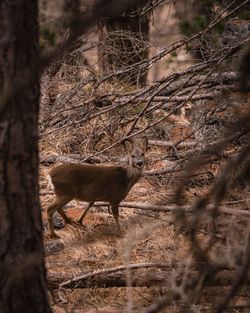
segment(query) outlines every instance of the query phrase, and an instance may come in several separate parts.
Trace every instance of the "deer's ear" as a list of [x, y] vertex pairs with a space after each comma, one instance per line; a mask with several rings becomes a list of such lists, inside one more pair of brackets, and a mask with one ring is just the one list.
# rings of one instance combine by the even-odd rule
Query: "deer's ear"
[[148, 140], [146, 136], [143, 136], [141, 140], [142, 147], [145, 152], [148, 148]]
[[129, 152], [132, 151], [133, 145], [133, 141], [130, 139], [125, 139], [123, 142], [124, 149]]

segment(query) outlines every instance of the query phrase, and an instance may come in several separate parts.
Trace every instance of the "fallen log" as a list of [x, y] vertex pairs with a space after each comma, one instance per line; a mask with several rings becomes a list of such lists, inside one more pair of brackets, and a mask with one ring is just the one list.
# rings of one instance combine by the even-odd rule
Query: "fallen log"
[[[175, 212], [178, 210], [183, 210], [187, 213], [192, 213], [192, 208], [191, 206], [187, 206], [165, 205], [156, 205], [148, 203], [126, 202], [121, 202], [119, 207], [121, 208], [138, 209], [148, 211], [170, 212]], [[224, 206], [220, 206], [218, 209], [218, 213], [222, 213], [230, 215], [250, 217], [250, 210], [246, 209], [239, 209], [231, 208]], [[92, 206], [97, 207], [104, 206], [108, 206], [110, 205], [106, 202], [97, 202]], [[40, 192], [40, 195], [55, 194], [52, 192]], [[211, 210], [215, 209], [213, 205], [209, 205], [205, 208], [209, 210]], [[70, 207], [75, 207], [72, 205], [70, 205]]]
[[[179, 210], [183, 210], [186, 212], [192, 212], [192, 207], [190, 206], [186, 206], [166, 205], [155, 205], [148, 203], [149, 204], [145, 203], [125, 202], [121, 202], [120, 207], [121, 207], [146, 210], [152, 211], [173, 212]], [[232, 215], [245, 216], [250, 217], [250, 210], [238, 209], [230, 208], [223, 206], [222, 206], [218, 208], [218, 212], [221, 213]], [[97, 202], [93, 205], [97, 207], [100, 206], [107, 206], [109, 205], [105, 202]], [[215, 206], [211, 205], [208, 205], [207, 208], [209, 210], [213, 210]]]
[[[121, 266], [99, 270], [87, 273], [74, 273], [74, 275], [68, 273], [58, 272], [49, 272], [48, 275], [49, 286], [53, 288], [59, 287], [60, 288], [66, 287], [73, 288], [73, 287], [80, 288], [88, 288], [92, 286], [103, 287], [113, 287], [115, 286], [122, 287], [126, 286], [126, 279], [125, 270], [128, 269], [133, 270], [138, 269], [155, 268], [160, 269], [164, 268], [169, 270], [169, 269], [173, 268], [173, 264], [161, 263], [141, 263], [137, 264], [131, 264], [127, 266]], [[142, 272], [133, 279], [134, 285], [132, 286], [139, 286], [145, 284], [143, 277], [149, 273]], [[160, 282], [163, 278], [158, 277], [154, 272], [151, 278], [147, 276], [147, 281], [150, 278], [151, 283], [156, 282]]]
[[[57, 162], [68, 163], [84, 163], [95, 164], [106, 163], [110, 161], [107, 157], [99, 155], [98, 157], [89, 157], [88, 156], [87, 161], [82, 161], [86, 159], [86, 156], [78, 154], [68, 154], [63, 155], [53, 155], [41, 156], [40, 161], [41, 164], [49, 165]], [[196, 145], [196, 141], [182, 142], [178, 144], [174, 142], [172, 141], [171, 141], [149, 140], [149, 144], [151, 145], [167, 147], [174, 147], [177, 145], [179, 148], [192, 147]]]
[[166, 168], [163, 168], [158, 170], [154, 170], [144, 171], [143, 176], [154, 176], [167, 174], [171, 174], [176, 172], [180, 172], [182, 170], [179, 165], [177, 166], [170, 167]]
[[68, 155], [52, 155], [41, 157], [40, 163], [46, 165], [48, 165], [53, 164], [57, 162], [68, 163], [77, 163], [81, 164], [82, 163], [97, 164], [104, 163], [108, 161], [108, 159], [103, 156], [95, 157], [90, 157], [87, 162], [83, 162], [83, 160], [87, 157], [82, 155], [76, 154], [70, 154]]
[[192, 147], [197, 145], [197, 142], [195, 141], [189, 141], [178, 143], [173, 141], [155, 140], [149, 140], [149, 145], [152, 145], [166, 147], [174, 147], [178, 146], [178, 148], [183, 148]]
[[[108, 273], [97, 271], [84, 274], [79, 273], [74, 275], [66, 272], [48, 272], [48, 283], [50, 289], [75, 288], [100, 288], [123, 287], [127, 287], [125, 268], [116, 272]], [[158, 269], [156, 270], [145, 271], [145, 269], [137, 271], [131, 270], [131, 287], [163, 287], [170, 288], [173, 277], [173, 270], [167, 269]], [[236, 271], [224, 270], [210, 277], [205, 282], [205, 286], [214, 287], [230, 286], [235, 278]], [[189, 272], [189, 277], [195, 278], [199, 274], [198, 271], [193, 270]], [[245, 285], [250, 285], [250, 278], [248, 278]]]

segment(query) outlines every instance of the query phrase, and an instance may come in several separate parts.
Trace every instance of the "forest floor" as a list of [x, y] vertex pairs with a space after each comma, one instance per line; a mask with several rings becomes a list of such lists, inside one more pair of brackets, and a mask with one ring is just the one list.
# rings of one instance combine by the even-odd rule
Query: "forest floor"
[[[92, 208], [82, 223], [86, 226], [76, 226], [67, 225], [62, 229], [56, 231], [60, 238], [56, 241], [62, 243], [60, 251], [52, 251], [55, 240], [49, 239], [46, 224], [46, 213], [44, 212], [43, 217], [45, 228], [45, 245], [47, 253], [46, 260], [47, 269], [50, 275], [54, 273], [65, 273], [65, 277], [72, 277], [101, 269], [112, 268], [126, 264], [157, 263], [178, 264], [178, 260], [182, 260], [188, 257], [188, 245], [181, 233], [176, 232], [171, 213], [150, 212], [137, 209], [120, 208], [120, 222], [125, 235], [119, 237], [113, 217], [108, 212], [107, 206], [102, 208]], [[147, 287], [128, 288], [124, 287], [116, 288], [86, 288], [66, 289], [65, 296], [68, 302], [67, 304], [58, 304], [58, 295], [55, 294], [54, 312], [100, 312], [105, 313], [131, 312], [131, 304], [134, 312], [140, 312], [143, 307], [152, 303], [162, 295], [162, 287]], [[170, 198], [170, 193], [164, 185], [161, 189], [158, 183], [156, 186], [146, 178], [142, 178], [132, 189], [125, 201], [132, 202], [149, 203], [153, 204], [161, 202], [158, 196], [167, 194]], [[79, 217], [84, 204], [73, 201], [74, 206], [67, 209], [67, 214], [75, 220]], [[42, 198], [42, 206], [46, 207], [52, 200], [53, 196], [45, 194]], [[144, 269], [132, 270], [131, 276], [135, 272], [139, 273]], [[168, 308], [168, 312], [178, 312], [173, 308]], [[174, 271], [175, 265], [170, 270]]]
[[[83, 226], [64, 225], [57, 215], [54, 223], [60, 226], [55, 232], [61, 237], [55, 240], [49, 238], [48, 234], [46, 210], [43, 211], [44, 238], [48, 276], [57, 284], [80, 275], [107, 269], [112, 269], [130, 264], [167, 264], [168, 268], [146, 268], [134, 269], [130, 271], [121, 270], [117, 276], [108, 288], [100, 287], [99, 279], [105, 284], [108, 273], [94, 275], [94, 279], [89, 281], [90, 289], [88, 286], [68, 288], [63, 289], [63, 294], [59, 293], [57, 288], [52, 288], [51, 299], [54, 312], [104, 313], [139, 312], [165, 295], [169, 286], [174, 285], [174, 280], [182, 266], [187, 266], [191, 256], [190, 240], [175, 222], [176, 215], [171, 212], [150, 211], [139, 209], [123, 208], [121, 204], [120, 211], [120, 221], [123, 231], [123, 236], [119, 237], [114, 219], [105, 206], [91, 208], [83, 222]], [[173, 195], [181, 179], [179, 172], [165, 176], [146, 176], [140, 179], [126, 198], [126, 202], [161, 205], [174, 205]], [[218, 302], [228, 290], [229, 286], [210, 286], [202, 295], [196, 308], [200, 312], [213, 312], [213, 304]], [[197, 179], [192, 182], [186, 189], [183, 201], [185, 205], [189, 205], [207, 192], [211, 183]], [[166, 165], [167, 160], [159, 161], [161, 156], [170, 152], [170, 148], [151, 146], [146, 156], [148, 161], [145, 170], [160, 169]], [[237, 216], [221, 215], [219, 223], [222, 234], [229, 232], [228, 225], [232, 226], [234, 233], [239, 236], [244, 236], [244, 224]], [[53, 196], [47, 183], [46, 176], [49, 167], [41, 165], [41, 204], [44, 210], [53, 201]], [[85, 204], [73, 200], [67, 207], [67, 213], [73, 220], [77, 220]], [[244, 308], [247, 301], [248, 290], [243, 289], [238, 295], [234, 303], [240, 309], [232, 312], [248, 312]], [[209, 220], [205, 220], [199, 232], [199, 240], [206, 242], [211, 226]], [[178, 141], [189, 129], [177, 126], [172, 128], [173, 134], [172, 141]], [[119, 286], [119, 282], [129, 278], [141, 280], [141, 286], [133, 287]], [[169, 306], [160, 312], [170, 313], [179, 312], [183, 303], [176, 301], [174, 305]], [[239, 200], [241, 196], [240, 189], [237, 188], [227, 196], [227, 201]], [[216, 174], [219, 170], [219, 164], [212, 164], [209, 170]], [[158, 275], [165, 277], [166, 282], [158, 281]], [[122, 158], [123, 150], [118, 147], [117, 153]], [[243, 229], [236, 229], [239, 225]], [[231, 207], [237, 208], [237, 204]]]
[[[57, 216], [55, 222], [61, 227], [55, 231], [61, 238], [54, 240], [49, 238], [48, 233], [46, 207], [53, 201], [53, 194], [48, 185], [46, 178], [47, 173], [50, 167], [41, 165], [40, 170], [41, 202], [43, 218], [46, 264], [49, 277], [60, 277], [59, 282], [84, 274], [131, 264], [165, 263], [170, 265], [167, 269], [149, 267], [146, 271], [146, 278], [142, 281], [142, 286], [134, 287], [126, 286], [103, 288], [94, 285], [81, 287], [67, 288], [63, 289], [63, 293], [59, 293], [57, 288], [51, 288], [51, 300], [53, 311], [57, 313], [71, 312], [82, 313], [136, 313], [160, 299], [167, 291], [166, 286], [172, 286], [180, 265], [187, 264], [190, 257], [190, 243], [185, 234], [175, 223], [176, 216], [171, 212], [148, 211], [141, 209], [132, 209], [120, 207], [120, 221], [124, 234], [120, 237], [117, 232], [114, 220], [107, 207], [91, 208], [83, 222], [85, 226], [64, 225]], [[136, 203], [170, 205], [174, 204], [173, 196], [181, 179], [179, 172], [162, 176], [145, 176], [134, 186], [125, 200]], [[180, 38], [177, 22], [172, 8], [167, 7], [154, 14], [157, 21], [157, 27], [151, 29], [155, 48], [150, 51], [154, 55], [154, 50], [163, 47]], [[148, 81], [152, 82], [170, 73], [184, 69], [192, 63], [191, 56], [180, 54], [176, 56], [168, 56], [160, 61], [149, 73]], [[192, 308], [193, 312], [213, 312], [213, 304], [219, 301], [229, 287], [210, 286], [197, 302], [202, 303]], [[155, 170], [172, 166], [171, 162], [161, 157], [171, 153], [171, 148], [152, 146], [146, 155], [147, 161], [145, 170]], [[185, 192], [184, 205], [191, 205], [196, 199], [205, 194], [209, 187], [205, 182], [198, 182], [193, 180]], [[190, 131], [189, 127], [171, 126], [171, 140], [176, 143], [186, 136]], [[67, 207], [67, 213], [74, 221], [81, 214], [84, 204], [73, 200]], [[235, 299], [234, 306], [239, 308], [231, 312], [248, 312], [244, 308], [249, 290], [242, 290]], [[130, 277], [144, 277], [146, 267], [138, 269], [119, 271], [119, 275], [129, 282]], [[49, 154], [52, 145], [54, 152], [60, 153], [55, 145], [44, 139], [40, 155]], [[183, 303], [175, 300], [174, 304], [161, 311], [167, 313], [179, 312]], [[157, 283], [148, 281], [147, 277], [158, 277], [162, 272], [165, 276], [165, 282]], [[206, 241], [206, 235], [210, 226], [208, 221], [199, 234], [199, 239]], [[232, 194], [228, 195], [228, 200], [239, 199], [241, 190], [237, 189]], [[112, 154], [122, 160], [124, 152], [119, 146]], [[88, 61], [92, 64], [96, 63], [96, 53], [91, 52], [87, 55]], [[213, 164], [209, 170], [215, 175], [219, 172], [220, 164]], [[226, 220], [233, 224], [235, 220], [231, 217]], [[96, 275], [105, 281], [105, 274]], [[60, 147], [60, 140], [64, 141], [63, 137], [57, 140]], [[70, 130], [65, 131], [65, 135], [69, 134]]]
[[[61, 237], [57, 240], [50, 239], [48, 235], [46, 207], [53, 201], [53, 196], [46, 180], [48, 166], [41, 166], [41, 204], [43, 209], [44, 237], [46, 255], [46, 263], [49, 276], [60, 274], [66, 278], [74, 277], [80, 274], [130, 264], [153, 263], [162, 263], [171, 264], [171, 271], [174, 276], [174, 268], [178, 266], [180, 260], [185, 260], [188, 256], [188, 243], [183, 235], [175, 230], [174, 217], [171, 212], [163, 213], [157, 211], [153, 212], [140, 209], [119, 208], [120, 222], [124, 233], [121, 238], [117, 231], [115, 222], [107, 207], [92, 207], [83, 221], [84, 226], [65, 225], [62, 229], [57, 229], [56, 233]], [[67, 303], [62, 303], [56, 291], [52, 300], [54, 312], [99, 312], [103, 313], [122, 312], [140, 312], [144, 306], [151, 304], [164, 293], [164, 287], [153, 286], [128, 288], [124, 287], [114, 288], [83, 288], [67, 289], [64, 293]], [[166, 185], [164, 177], [143, 177], [132, 189], [124, 201], [128, 202], [150, 204], [171, 204], [175, 187], [174, 178], [169, 179], [172, 183]], [[158, 161], [161, 154], [167, 152], [166, 148], [151, 147], [146, 157], [148, 161], [145, 170], [160, 169], [166, 161]], [[67, 207], [67, 213], [73, 220], [77, 220], [85, 204], [73, 200]], [[139, 275], [144, 272], [144, 268], [131, 271], [131, 275]], [[147, 273], [154, 273], [158, 269], [148, 268]], [[174, 307], [165, 312], [178, 312]], [[184, 129], [174, 129], [179, 135]], [[58, 216], [55, 222], [60, 221], [59, 226], [63, 223]], [[123, 153], [122, 149], [118, 149], [116, 154]], [[122, 278], [126, 274], [123, 270]]]

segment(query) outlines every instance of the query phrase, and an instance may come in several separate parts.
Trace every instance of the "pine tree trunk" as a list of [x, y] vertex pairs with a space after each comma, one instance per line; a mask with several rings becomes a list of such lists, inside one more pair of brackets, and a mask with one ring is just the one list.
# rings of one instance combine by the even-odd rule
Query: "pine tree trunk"
[[42, 237], [42, 228], [38, 189], [38, 124], [39, 90], [38, 43], [37, 2], [28, 0], [1, 0], [0, 5], [0, 312], [7, 313], [44, 313], [51, 312], [48, 301], [46, 285], [46, 277]]
[[[146, 84], [148, 66], [141, 68], [140, 66], [136, 66], [137, 63], [148, 59], [149, 45], [148, 46], [149, 37], [149, 15], [140, 15], [139, 12], [143, 9], [139, 9], [138, 14], [138, 15], [126, 13], [122, 16], [109, 18], [101, 18], [98, 29], [99, 39], [100, 45], [98, 51], [98, 60], [101, 73], [120, 72], [112, 76], [112, 79], [116, 79], [122, 82], [134, 85], [141, 86]], [[130, 66], [132, 66], [129, 71], [122, 71]]]

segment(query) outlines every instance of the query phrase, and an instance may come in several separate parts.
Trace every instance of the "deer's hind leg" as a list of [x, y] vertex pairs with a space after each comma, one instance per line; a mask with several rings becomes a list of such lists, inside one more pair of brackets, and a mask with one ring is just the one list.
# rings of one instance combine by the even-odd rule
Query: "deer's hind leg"
[[61, 215], [65, 222], [66, 223], [71, 223], [71, 221], [63, 210], [63, 206], [67, 204], [68, 202], [72, 200], [71, 198], [61, 197], [57, 197], [57, 195], [53, 202], [47, 209], [48, 224], [49, 228], [50, 237], [52, 238], [56, 238], [59, 236], [55, 233], [54, 229], [53, 218], [52, 220], [53, 215], [57, 210], [60, 215]]
[[90, 208], [93, 206], [94, 202], [89, 202], [83, 212], [79, 218], [78, 217], [77, 223], [82, 224], [83, 219], [86, 215]]
[[61, 216], [66, 224], [72, 224], [73, 222], [72, 221], [66, 214], [63, 210], [63, 208], [61, 208], [57, 210], [58, 212]]
[[119, 221], [119, 203], [111, 203], [111, 210], [116, 223], [118, 232], [121, 237], [122, 233], [121, 227]]

